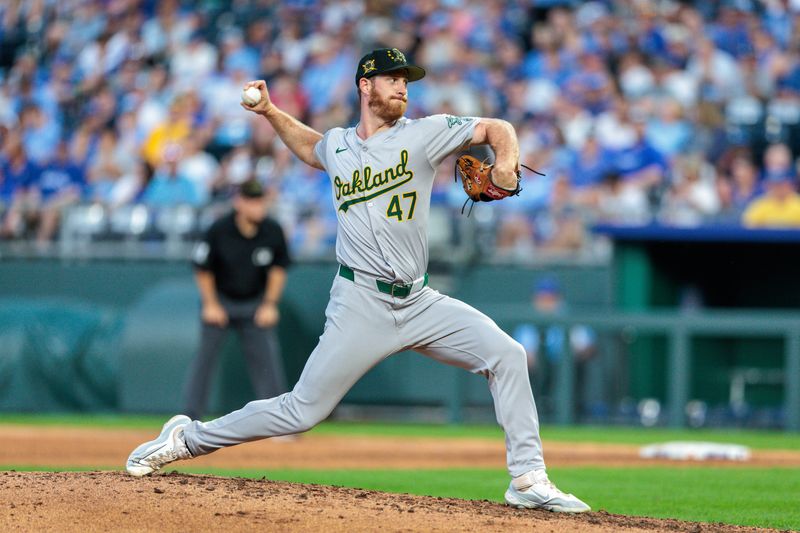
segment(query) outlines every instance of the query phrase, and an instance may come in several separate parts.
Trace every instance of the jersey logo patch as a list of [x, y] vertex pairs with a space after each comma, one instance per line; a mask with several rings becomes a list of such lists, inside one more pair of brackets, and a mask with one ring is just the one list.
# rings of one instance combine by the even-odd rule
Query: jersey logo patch
[[254, 250], [252, 256], [252, 261], [255, 266], [266, 266], [271, 263], [274, 256], [273, 251], [269, 248], [261, 247]]
[[195, 247], [192, 254], [193, 259], [195, 263], [200, 264], [205, 264], [208, 258], [210, 251], [210, 247], [208, 243], [204, 242], [199, 242]]
[[337, 154], [342, 152], [348, 150], [348, 148], [343, 148], [339, 147], [338, 149], [337, 147], [335, 151]]
[[[374, 173], [372, 168], [368, 166], [363, 169], [363, 178], [360, 169], [353, 170], [352, 179], [348, 182], [343, 180], [338, 176], [334, 177], [335, 195], [337, 200], [346, 199], [339, 206], [338, 210], [346, 213], [350, 206], [370, 200], [402, 185], [410, 181], [413, 177], [413, 172], [407, 168], [408, 160], [408, 150], [402, 150], [400, 154], [400, 161], [396, 166], [387, 168], [380, 172]], [[372, 193], [350, 199], [345, 198], [368, 192]]]
[[455, 125], [461, 125], [464, 123], [472, 121], [472, 117], [462, 117], [447, 115], [446, 117], [448, 128], [452, 128]]

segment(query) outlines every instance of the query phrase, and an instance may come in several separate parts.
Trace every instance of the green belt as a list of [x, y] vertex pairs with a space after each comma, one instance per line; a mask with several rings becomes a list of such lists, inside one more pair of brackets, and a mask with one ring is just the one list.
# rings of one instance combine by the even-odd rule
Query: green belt
[[[392, 284], [384, 282], [380, 280], [375, 280], [377, 288], [380, 292], [400, 298], [405, 298], [410, 294], [413, 284]], [[355, 278], [355, 272], [350, 268], [340, 264], [338, 272], [339, 275], [344, 278], [354, 282]], [[428, 276], [427, 272], [424, 276], [424, 281], [422, 287], [428, 286]]]

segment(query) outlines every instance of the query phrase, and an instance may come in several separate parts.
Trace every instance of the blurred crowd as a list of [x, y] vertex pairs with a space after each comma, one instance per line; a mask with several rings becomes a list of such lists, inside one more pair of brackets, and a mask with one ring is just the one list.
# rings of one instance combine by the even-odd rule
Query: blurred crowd
[[[250, 0], [183, 2], [175, 0], [5, 0], [0, 6], [0, 232], [5, 239], [56, 240], [66, 210], [75, 205], [100, 205], [104, 213], [142, 205], [150, 214], [176, 206], [192, 206], [197, 212], [226, 201], [238, 183], [255, 176], [270, 189], [273, 214], [284, 226], [294, 249], [305, 256], [329, 254], [335, 238], [335, 220], [327, 176], [298, 162], [266, 122], [239, 107], [241, 86], [250, 79], [266, 79], [275, 104], [320, 131], [357, 122], [356, 92], [352, 81], [357, 58], [378, 46], [397, 47], [428, 70], [428, 77], [410, 86], [408, 117], [440, 113], [505, 118], [517, 128], [523, 162], [546, 176], [525, 175], [522, 195], [509, 201], [477, 205], [472, 220], [486, 232], [494, 232], [492, 254], [522, 257], [538, 251], [572, 251], [586, 246], [592, 224], [665, 225], [738, 224], [749, 226], [800, 226], [800, 198], [796, 195], [800, 127], [800, 0], [738, 0], [696, 3], [646, 0], [595, 1], [391, 0]], [[433, 208], [445, 225], [459, 219], [464, 196], [453, 180], [453, 160], [444, 162], [434, 185]]]

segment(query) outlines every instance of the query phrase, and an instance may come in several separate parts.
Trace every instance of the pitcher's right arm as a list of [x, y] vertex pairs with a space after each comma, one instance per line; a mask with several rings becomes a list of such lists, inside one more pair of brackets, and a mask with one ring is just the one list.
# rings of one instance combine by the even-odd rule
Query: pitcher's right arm
[[245, 109], [264, 116], [271, 124], [281, 139], [287, 146], [300, 160], [313, 167], [321, 170], [325, 170], [314, 152], [314, 147], [322, 138], [322, 134], [281, 110], [271, 102], [265, 80], [247, 82], [243, 88], [256, 87], [261, 93], [261, 99], [257, 104], [250, 106], [243, 103], [239, 104]]

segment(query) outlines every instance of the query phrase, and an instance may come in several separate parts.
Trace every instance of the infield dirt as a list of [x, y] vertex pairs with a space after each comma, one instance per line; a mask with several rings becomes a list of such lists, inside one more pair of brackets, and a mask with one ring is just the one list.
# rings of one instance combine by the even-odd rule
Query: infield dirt
[[[708, 531], [735, 532], [752, 531], [756, 528], [611, 515], [601, 511], [571, 517], [546, 512], [512, 509], [495, 502], [417, 496], [305, 484], [173, 473], [137, 479], [118, 471], [88, 472], [6, 472], [0, 472], [0, 531], [157, 531], [169, 533], [183, 531], [348, 531], [528, 531], [559, 532]], [[504, 444], [496, 440], [329, 436], [310, 433], [290, 441], [272, 439], [229, 448], [184, 464], [194, 467], [261, 468], [393, 468], [504, 467]], [[122, 468], [130, 449], [154, 436], [155, 431], [12, 426], [1, 426], [0, 464], [45, 467]], [[654, 464], [638, 458], [636, 446], [544, 443], [549, 465], [582, 465], [617, 466]], [[757, 451], [747, 466], [800, 465], [800, 453]]]
[[712, 531], [726, 533], [750, 531], [754, 528], [622, 516], [599, 512], [568, 516], [541, 511], [517, 510], [492, 502], [391, 494], [365, 490], [282, 482], [171, 473], [148, 478], [133, 478], [121, 472], [1, 472], [0, 480], [0, 525], [4, 531], [52, 531], [75, 532], [104, 531], [277, 531], [308, 532], [409, 531], [432, 532], [456, 531], [627, 532], [677, 531], [694, 532]]
[[[467, 467], [476, 468], [505, 468], [505, 448], [501, 439], [490, 439], [365, 436], [343, 436], [321, 435], [312, 432], [292, 439], [269, 439], [224, 449], [192, 461], [192, 467], [245, 468], [382, 469], [447, 468]], [[140, 443], [154, 438], [159, 428], [150, 431], [132, 430], [0, 425], [3, 444], [0, 448], [0, 465], [18, 465], [52, 467], [121, 468], [130, 451]], [[545, 458], [549, 466], [573, 466], [592, 465], [608, 467], [650, 466], [660, 464], [676, 465], [675, 461], [657, 461], [639, 458], [639, 447], [630, 445], [585, 443], [569, 443], [544, 441]], [[691, 466], [771, 467], [800, 466], [800, 451], [754, 450], [751, 460], [745, 462], [719, 461], [692, 462]]]

